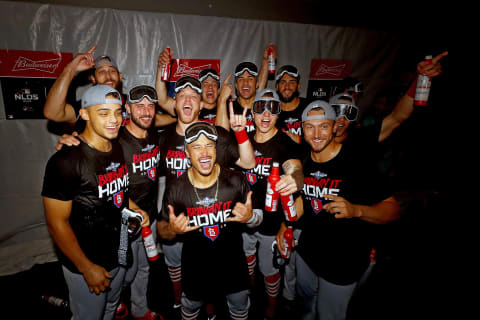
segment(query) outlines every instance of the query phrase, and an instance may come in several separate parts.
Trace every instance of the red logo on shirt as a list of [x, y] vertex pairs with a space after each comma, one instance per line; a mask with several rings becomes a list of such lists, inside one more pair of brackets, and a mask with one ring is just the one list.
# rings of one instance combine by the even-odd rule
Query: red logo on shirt
[[113, 201], [114, 205], [118, 208], [120, 208], [123, 202], [123, 191], [120, 191], [113, 195]]
[[219, 233], [219, 226], [217, 225], [213, 225], [215, 226], [211, 226], [205, 227], [203, 228], [204, 234], [206, 237], [213, 241], [218, 237]]

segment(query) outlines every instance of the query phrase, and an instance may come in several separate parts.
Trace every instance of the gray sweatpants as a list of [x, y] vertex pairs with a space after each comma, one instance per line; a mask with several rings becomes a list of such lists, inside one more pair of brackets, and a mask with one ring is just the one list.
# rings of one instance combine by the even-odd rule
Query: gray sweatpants
[[[131, 294], [130, 298], [131, 302], [131, 311], [134, 316], [141, 317], [148, 312], [147, 298], [147, 294], [149, 275], [150, 267], [148, 259], [141, 235], [131, 243], [133, 258], [133, 262], [131, 267], [127, 269], [124, 283], [124, 287], [130, 285]], [[152, 235], [155, 241], [157, 240], [156, 219], [151, 225]]]
[[116, 309], [119, 302], [122, 287], [126, 271], [124, 267], [118, 267], [108, 271], [112, 277], [109, 288], [105, 291], [98, 294], [90, 292], [87, 284], [82, 274], [73, 273], [63, 266], [63, 272], [69, 291], [70, 308], [72, 313], [72, 320], [110, 320], [114, 318]]
[[307, 265], [300, 255], [296, 255], [297, 293], [302, 298], [304, 306], [303, 320], [341, 320], [346, 318], [347, 307], [353, 292], [356, 286], [356, 283], [348, 285], [335, 285], [316, 275]]
[[[244, 290], [239, 292], [233, 293], [226, 296], [227, 303], [230, 315], [233, 320], [244, 320], [248, 319], [248, 312], [250, 305], [248, 294], [248, 290]], [[200, 312], [200, 309], [204, 303], [203, 301], [193, 300], [187, 298], [185, 294], [182, 294], [182, 320], [198, 319], [197, 318]]]

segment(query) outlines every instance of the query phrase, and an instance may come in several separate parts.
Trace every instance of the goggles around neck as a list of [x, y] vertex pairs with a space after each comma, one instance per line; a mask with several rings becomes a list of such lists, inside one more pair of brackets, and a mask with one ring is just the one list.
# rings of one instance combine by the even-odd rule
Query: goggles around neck
[[197, 122], [193, 124], [186, 128], [185, 133], [185, 144], [189, 144], [195, 141], [202, 135], [204, 135], [209, 139], [216, 142], [218, 138], [218, 134], [216, 128], [208, 123], [204, 122]]
[[357, 107], [353, 105], [349, 104], [333, 104], [331, 105], [335, 111], [337, 115], [337, 119], [341, 117], [341, 116], [345, 116], [346, 120], [352, 121], [356, 121], [357, 120], [359, 111]]
[[158, 98], [155, 89], [152, 87], [144, 85], [140, 85], [142, 86], [138, 86], [131, 89], [128, 94], [128, 98], [127, 102], [130, 103], [138, 103], [144, 99], [145, 98], [146, 98], [151, 102], [156, 103], [158, 102]]

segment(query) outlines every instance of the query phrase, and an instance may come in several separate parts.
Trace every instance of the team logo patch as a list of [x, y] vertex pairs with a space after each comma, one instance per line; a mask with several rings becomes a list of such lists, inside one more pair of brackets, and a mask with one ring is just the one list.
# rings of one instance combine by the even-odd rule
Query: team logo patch
[[177, 178], [178, 178], [187, 170], [177, 170]]
[[219, 226], [217, 225], [212, 225], [214, 226], [205, 227], [203, 228], [204, 232], [204, 235], [208, 238], [213, 241], [215, 241], [219, 234]]
[[315, 214], [318, 214], [322, 209], [322, 201], [316, 198], [312, 198], [311, 201], [311, 205], [313, 210]]
[[113, 195], [113, 201], [114, 205], [118, 208], [120, 208], [123, 202], [123, 191], [119, 191]]
[[254, 185], [257, 181], [257, 177], [256, 174], [250, 173], [251, 172], [246, 172], [246, 176], [247, 180], [248, 181], [250, 185]]
[[155, 181], [156, 175], [156, 169], [158, 168], [154, 167], [152, 168], [147, 170], [147, 174], [149, 179], [153, 181]]

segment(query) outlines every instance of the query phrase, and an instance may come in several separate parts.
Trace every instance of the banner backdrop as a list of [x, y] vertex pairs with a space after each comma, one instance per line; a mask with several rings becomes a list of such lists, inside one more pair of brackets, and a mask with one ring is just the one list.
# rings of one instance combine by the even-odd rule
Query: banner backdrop
[[[0, 1], [0, 49], [68, 53], [75, 54], [88, 51], [93, 45], [97, 45], [95, 55], [108, 54], [115, 58], [123, 77], [124, 92], [134, 84], [142, 83], [154, 86], [158, 55], [167, 46], [174, 51], [173, 59], [204, 59], [221, 61], [221, 80], [234, 71], [236, 65], [243, 61], [250, 61], [260, 65], [264, 51], [270, 43], [276, 44], [278, 53], [277, 67], [287, 64], [296, 65], [301, 75], [301, 96], [306, 96], [307, 86], [312, 59], [351, 61], [351, 75], [363, 81], [367, 87], [360, 106], [363, 111], [368, 107], [378, 91], [390, 78], [391, 70], [399, 51], [399, 40], [397, 35], [375, 30], [239, 19], [131, 11]], [[0, 226], [0, 275], [15, 273], [29, 268], [35, 263], [40, 263], [56, 259], [45, 224], [42, 200], [40, 195], [45, 165], [50, 156], [55, 152], [54, 147], [59, 137], [53, 133], [56, 126], [46, 120], [33, 120], [27, 119], [7, 120], [7, 115], [14, 106], [0, 91], [0, 145], [1, 151], [0, 168], [0, 207], [2, 211], [2, 222]], [[9, 90], [9, 86], [23, 88], [2, 79], [1, 85]], [[274, 81], [269, 81], [268, 87], [274, 87]]]

